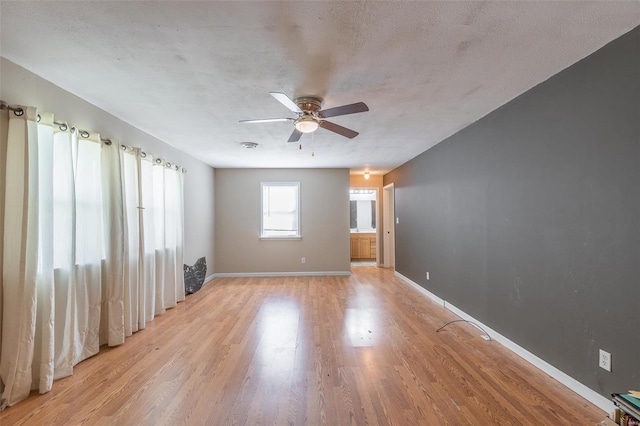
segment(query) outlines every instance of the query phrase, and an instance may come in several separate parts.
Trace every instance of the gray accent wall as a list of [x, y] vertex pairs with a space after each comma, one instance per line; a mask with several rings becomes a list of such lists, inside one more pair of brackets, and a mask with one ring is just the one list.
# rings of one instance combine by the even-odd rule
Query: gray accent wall
[[[472, 316], [603, 396], [640, 387], [640, 136], [640, 26], [384, 176], [384, 184], [395, 183], [396, 235], [396, 271]], [[602, 348], [612, 354], [612, 373], [598, 368], [598, 351]]]
[[[40, 110], [54, 113], [55, 117], [78, 127], [99, 132], [103, 136], [124, 144], [143, 148], [147, 152], [166, 159], [187, 169], [184, 179], [185, 219], [184, 240], [184, 262], [193, 265], [199, 257], [206, 257], [209, 275], [213, 273], [215, 266], [214, 237], [214, 169], [174, 147], [132, 126], [125, 121], [106, 112], [0, 56], [0, 98], [12, 104], [35, 106]], [[0, 167], [0, 185], [4, 185], [4, 169]], [[171, 111], [167, 111], [167, 116], [157, 120], [172, 120]], [[4, 153], [0, 151], [0, 159], [4, 166]], [[179, 147], [180, 141], [169, 141]]]
[[[331, 273], [350, 274], [349, 183], [349, 169], [215, 169], [216, 203], [215, 227], [217, 252], [216, 257], [216, 274], [226, 274]], [[300, 182], [300, 200], [301, 240], [260, 240], [261, 193], [260, 182]], [[306, 264], [301, 263], [301, 257], [306, 257]]]

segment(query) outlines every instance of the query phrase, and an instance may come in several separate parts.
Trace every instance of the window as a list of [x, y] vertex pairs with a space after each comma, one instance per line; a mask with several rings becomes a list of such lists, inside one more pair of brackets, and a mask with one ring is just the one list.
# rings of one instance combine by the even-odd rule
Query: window
[[298, 181], [293, 183], [261, 183], [261, 201], [262, 206], [261, 225], [261, 238], [300, 238], [299, 201], [299, 191], [300, 185]]

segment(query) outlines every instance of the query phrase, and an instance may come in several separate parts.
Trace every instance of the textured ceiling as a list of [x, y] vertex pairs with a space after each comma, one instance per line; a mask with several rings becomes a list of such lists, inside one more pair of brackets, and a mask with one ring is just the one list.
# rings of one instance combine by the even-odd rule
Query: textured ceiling
[[[124, 2], [43, 2], [1, 1], [1, 55], [129, 123], [215, 167], [346, 167], [357, 173], [367, 167], [377, 174], [391, 170], [640, 24], [639, 1], [477, 2]], [[323, 129], [302, 138], [302, 151], [296, 143], [286, 143], [292, 129], [292, 123], [240, 124], [237, 120], [294, 116], [267, 93], [276, 90], [291, 96], [316, 95], [324, 97], [324, 108], [364, 101], [371, 111], [330, 120], [361, 133], [352, 141]], [[261, 147], [249, 151], [240, 147], [240, 141], [257, 141]]]

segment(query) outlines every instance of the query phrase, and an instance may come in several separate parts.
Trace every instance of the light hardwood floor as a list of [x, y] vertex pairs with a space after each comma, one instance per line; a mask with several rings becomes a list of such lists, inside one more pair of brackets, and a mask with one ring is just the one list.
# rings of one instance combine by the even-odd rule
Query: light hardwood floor
[[477, 329], [466, 323], [454, 323], [437, 334], [434, 330], [456, 317], [395, 277], [392, 270], [370, 267], [356, 267], [350, 277], [227, 278], [214, 280], [174, 309], [157, 318], [119, 347], [107, 348], [75, 367], [74, 376], [56, 381], [50, 394], [32, 394], [28, 399], [0, 413], [0, 425], [36, 424], [195, 425], [250, 424], [304, 425], [388, 424], [403, 425], [592, 425], [603, 419], [606, 414], [498, 344], [482, 340]]

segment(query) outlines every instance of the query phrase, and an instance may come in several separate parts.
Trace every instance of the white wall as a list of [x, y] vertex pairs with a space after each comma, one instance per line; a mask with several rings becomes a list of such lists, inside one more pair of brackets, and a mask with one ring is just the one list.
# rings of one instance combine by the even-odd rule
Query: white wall
[[[142, 147], [145, 151], [186, 168], [188, 172], [185, 176], [185, 237], [184, 262], [191, 265], [200, 257], [206, 257], [209, 276], [214, 270], [214, 169], [164, 142], [138, 129], [9, 61], [0, 57], [0, 98], [8, 103], [36, 107], [40, 110], [54, 113], [55, 117], [83, 129], [96, 131], [103, 137], [118, 141], [123, 144]], [[4, 172], [1, 166], [0, 185], [4, 186]], [[158, 117], [159, 121], [172, 118], [169, 110], [166, 117]], [[180, 141], [168, 141], [179, 148]], [[0, 120], [0, 125], [5, 126], [5, 121]], [[8, 113], [0, 112], [3, 118]], [[0, 159], [4, 163], [4, 157], [0, 155]]]
[[[349, 169], [215, 169], [216, 213], [215, 233], [216, 237], [216, 274], [301, 273], [331, 272], [350, 273], [349, 234]], [[300, 182], [301, 240], [260, 240], [260, 182]], [[301, 257], [306, 257], [306, 264], [301, 264]]]

